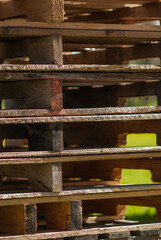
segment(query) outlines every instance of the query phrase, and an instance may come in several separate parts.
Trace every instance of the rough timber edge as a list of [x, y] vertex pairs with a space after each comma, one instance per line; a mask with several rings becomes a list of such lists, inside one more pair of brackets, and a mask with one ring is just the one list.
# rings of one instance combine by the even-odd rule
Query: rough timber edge
[[115, 107], [95, 108], [88, 108], [68, 109], [63, 109], [58, 112], [53, 111], [55, 110], [47, 109], [26, 109], [6, 110], [0, 110], [0, 118], [9, 117], [38, 117], [57, 116], [79, 116], [84, 115], [82, 116], [89, 115], [103, 115], [108, 114], [106, 115], [115, 114], [134, 114], [153, 113], [160, 113], [161, 111], [161, 106], [149, 106], [145, 107]]
[[160, 196], [161, 196], [161, 184], [146, 184], [144, 185], [118, 185], [106, 187], [90, 188], [85, 189], [85, 188], [70, 190], [65, 190], [59, 193], [46, 192], [42, 192], [20, 193], [4, 193], [0, 194], [0, 206], [15, 205], [27, 204], [28, 203], [33, 204], [55, 202], [61, 202], [68, 201], [81, 200], [104, 199], [122, 198], [137, 197]]
[[105, 65], [63, 65], [61, 66], [49, 64], [44, 65], [32, 64], [25, 65], [13, 64], [1, 64], [0, 67], [0, 72], [25, 72], [29, 71], [36, 72], [128, 72], [146, 72], [161, 72], [161, 66], [153, 65]]
[[138, 159], [143, 159], [147, 158], [148, 159], [161, 158], [161, 147], [132, 147], [128, 148], [105, 148], [89, 149], [69, 150], [65, 150], [58, 152], [39, 151], [19, 152], [1, 152], [0, 155], [0, 165], [7, 165], [12, 164], [10, 165], [19, 164], [35, 164], [54, 163], [69, 162], [90, 161], [107, 160]]
[[161, 113], [157, 113], [153, 114], [136, 114], [116, 115], [101, 115], [81, 116], [59, 116], [39, 117], [17, 117], [11, 118], [13, 117], [7, 118], [0, 118], [0, 124], [31, 124], [36, 123], [34, 124], [45, 123], [63, 123], [90, 122], [106, 122], [111, 121], [109, 122], [122, 121], [135, 121], [154, 120], [160, 120], [161, 118]]
[[137, 231], [143, 231], [156, 230], [160, 230], [161, 228], [161, 223], [149, 223], [147, 224], [137, 224], [129, 226], [108, 227], [104, 228], [98, 228], [79, 230], [74, 231], [58, 232], [40, 233], [27, 235], [13, 236], [6, 236], [0, 237], [0, 239], [13, 240], [43, 240], [56, 239], [60, 239], [70, 237], [74, 237], [94, 235], [98, 235], [110, 233], [126, 232]]

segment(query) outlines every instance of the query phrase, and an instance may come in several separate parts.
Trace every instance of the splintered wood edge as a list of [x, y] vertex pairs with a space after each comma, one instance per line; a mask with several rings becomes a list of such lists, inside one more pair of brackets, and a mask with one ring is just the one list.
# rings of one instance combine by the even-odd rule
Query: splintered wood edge
[[59, 152], [41, 151], [16, 152], [1, 152], [0, 155], [0, 164], [9, 164], [9, 161], [11, 164], [24, 163], [35, 163], [56, 162], [60, 162], [81, 161], [86, 161], [104, 159], [102, 160], [119, 159], [126, 158], [124, 159], [139, 158], [148, 158], [161, 157], [161, 147], [157, 146], [159, 147], [144, 147], [112, 148], [107, 148], [85, 149], [79, 149], [67, 150], [63, 150]]
[[108, 121], [112, 122], [117, 121], [134, 121], [153, 120], [160, 120], [161, 118], [161, 113], [157, 113], [153, 114], [136, 114], [116, 115], [101, 115], [81, 116], [59, 116], [39, 117], [25, 117], [5, 118], [0, 118], [0, 124], [23, 124], [42, 123], [59, 123], [86, 122], [104, 122]]
[[98, 235], [112, 233], [124, 232], [139, 231], [140, 231], [161, 230], [161, 223], [147, 223], [145, 224], [139, 224], [124, 226], [118, 226], [110, 227], [85, 229], [81, 230], [56, 232], [43, 233], [31, 234], [24, 235], [18, 236], [4, 236], [0, 237], [0, 239], [13, 240], [42, 240], [47, 239], [45, 240], [54, 239], [60, 239], [70, 237], [77, 237], [93, 235]]
[[72, 116], [91, 115], [101, 115], [108, 114], [106, 115], [115, 114], [124, 114], [151, 113], [157, 113], [161, 112], [161, 106], [149, 106], [145, 107], [115, 107], [95, 108], [89, 108], [69, 109], [63, 109], [58, 112], [53, 111], [55, 110], [47, 109], [28, 109], [8, 110], [0, 110], [0, 118], [3, 117], [3, 118], [6, 117], [6, 118], [11, 117], [38, 117], [57, 116]]
[[104, 199], [122, 198], [137, 197], [159, 196], [161, 196], [161, 185], [159, 184], [152, 184], [148, 185], [133, 185], [112, 186], [104, 188], [94, 188], [74, 190], [66, 190], [59, 193], [45, 192], [23, 193], [12, 193], [0, 194], [0, 206], [14, 205], [29, 204], [27, 203], [34, 204], [42, 203], [57, 202], [71, 201], [78, 200], [83, 200]]
[[65, 65], [61, 66], [48, 64], [44, 65], [40, 65], [36, 64], [32, 65], [32, 64], [27, 65], [5, 64], [1, 64], [0, 67], [0, 72], [25, 72], [29, 71], [38, 72], [53, 72], [51, 71], [60, 72], [83, 72], [81, 71], [88, 72], [161, 72], [161, 66], [153, 65], [106, 65]]

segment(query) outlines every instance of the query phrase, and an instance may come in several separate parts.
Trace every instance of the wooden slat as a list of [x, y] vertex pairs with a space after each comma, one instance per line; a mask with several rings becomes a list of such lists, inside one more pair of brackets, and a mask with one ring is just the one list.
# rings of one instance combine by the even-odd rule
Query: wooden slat
[[161, 194], [161, 185], [159, 184], [151, 184], [147, 185], [129, 185], [115, 186], [111, 186], [107, 188], [96, 188], [73, 190], [66, 190], [58, 194], [54, 193], [46, 193], [38, 192], [34, 193], [6, 194], [0, 194], [0, 206], [6, 205], [19, 205], [26, 202], [35, 203], [59, 202], [65, 201], [76, 200], [82, 200], [103, 199], [124, 198], [128, 197], [155, 196], [160, 196]]
[[41, 117], [31, 117], [33, 118], [28, 117], [24, 117], [6, 118], [0, 118], [0, 124], [22, 124], [45, 123], [63, 123], [82, 122], [95, 122], [120, 121], [134, 121], [153, 120], [160, 120], [161, 118], [161, 113], [156, 113], [158, 114], [136, 114], [116, 115], [101, 115], [81, 116], [61, 116]]
[[[25, 239], [32, 240], [42, 240], [47, 239], [45, 240], [54, 239], [58, 239], [67, 238], [71, 237], [72, 239], [75, 237], [79, 237], [76, 239], [83, 239], [81, 240], [89, 239], [91, 240], [92, 239], [96, 240], [98, 238], [92, 238], [95, 236], [93, 235], [110, 234], [111, 236], [118, 233], [122, 234], [126, 232], [132, 232], [132, 233], [136, 231], [148, 231], [152, 231], [154, 232], [155, 230], [159, 232], [161, 225], [160, 223], [148, 223], [144, 224], [138, 224], [115, 226], [102, 227], [101, 229], [97, 227], [93, 228], [86, 229], [82, 230], [61, 232], [56, 232], [42, 233], [34, 234], [29, 235], [29, 234], [22, 236], [4, 236], [0, 237], [0, 239], [13, 240], [27, 240]], [[91, 238], [89, 237], [94, 236]], [[83, 237], [84, 235], [84, 239]]]
[[2, 153], [4, 152], [0, 153], [0, 164], [2, 165], [17, 164], [36, 164], [36, 163], [40, 164], [58, 162], [68, 162], [91, 161], [106, 160], [137, 159], [146, 159], [160, 158], [161, 156], [161, 147], [130, 147], [128, 148], [111, 148], [89, 149], [69, 150], [65, 150], [58, 152], [49, 152], [41, 151], [43, 152], [38, 151], [30, 152], [14, 152], [6, 153], [8, 152]]
[[156, 107], [150, 106], [146, 107], [118, 107], [98, 108], [90, 108], [70, 109], [62, 109], [61, 111], [57, 112], [55, 110], [41, 109], [33, 109], [35, 110], [29, 109], [7, 110], [0, 110], [0, 118], [4, 118], [23, 117], [44, 117], [56, 115], [57, 116], [83, 116], [98, 115], [125, 114], [132, 114], [155, 113], [160, 113], [161, 111], [161, 107], [159, 106]]
[[46, 79], [47, 80], [54, 77], [63, 81], [63, 86], [81, 86], [102, 85], [113, 85], [117, 84], [121, 82], [122, 83], [141, 82], [161, 80], [161, 76], [159, 72], [151, 72], [151, 74], [148, 73], [148, 71], [144, 73], [145, 72], [132, 72], [134, 73], [128, 72], [119, 72], [121, 73], [109, 72], [108, 73], [101, 71], [103, 72], [85, 72], [81, 71], [83, 72], [67, 72], [69, 73], [65, 72], [60, 73], [58, 72], [46, 74], [47, 73], [34, 73], [34, 74], [30, 72], [26, 73], [25, 72], [19, 73], [12, 72], [0, 73], [0, 80], [1, 82], [8, 81], [29, 81], [37, 79], [42, 80]]
[[[32, 72], [33, 73], [37, 73], [41, 72], [41, 75], [44, 71], [45, 73], [56, 72], [100, 72], [119, 73], [119, 72], [126, 73], [138, 73], [136, 72], [143, 73], [150, 73], [161, 72], [161, 67], [156, 65], [143, 65], [145, 64], [139, 65], [112, 65], [114, 66], [106, 65], [85, 65], [87, 64], [77, 65], [72, 64], [70, 65], [64, 65], [60, 66], [51, 64], [29, 64], [25, 65], [15, 64], [0, 64], [0, 72], [10, 72], [16, 74], [16, 72], [25, 72], [29, 74]], [[39, 74], [39, 77], [38, 79], [36, 80], [41, 79]], [[37, 76], [35, 75], [36, 78]]]
[[36, 23], [21, 21], [3, 21], [0, 25], [0, 40], [17, 39], [21, 38], [21, 39], [33, 37], [47, 36], [55, 34], [59, 34], [62, 35], [64, 43], [88, 43], [86, 44], [93, 43], [113, 43], [111, 44], [117, 43], [121, 44], [122, 43], [127, 44], [137, 42], [137, 43], [141, 42], [160, 41], [161, 35], [160, 26], [147, 26], [129, 25], [119, 24], [121, 25], [107, 24], [102, 24], [80, 23], [61, 23], [58, 25], [54, 24], [40, 23]]

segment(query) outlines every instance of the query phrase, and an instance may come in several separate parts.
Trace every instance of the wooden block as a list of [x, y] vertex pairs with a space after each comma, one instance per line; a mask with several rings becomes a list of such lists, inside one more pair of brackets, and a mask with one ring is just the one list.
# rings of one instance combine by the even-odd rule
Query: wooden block
[[98, 240], [98, 235], [88, 235], [84, 236], [72, 237], [68, 238], [68, 240]]
[[4, 232], [10, 234], [34, 234], [37, 232], [37, 228], [36, 213], [37, 215], [36, 205], [34, 204], [30, 204], [26, 205], [8, 206], [0, 207], [0, 220], [3, 233]]
[[55, 113], [59, 113], [63, 108], [63, 96], [62, 81], [58, 79], [59, 80], [57, 80], [53, 78], [53, 80], [50, 80], [51, 96], [51, 108]]
[[63, 202], [53, 203], [39, 204], [37, 205], [38, 211], [38, 216], [45, 216], [46, 222], [46, 227], [48, 228], [52, 228], [52, 229], [61, 231], [76, 230], [82, 229], [82, 216], [81, 201], [73, 201], [69, 202]]
[[148, 239], [146, 240], [154, 239], [158, 239], [160, 236], [160, 229], [154, 229], [152, 230], [140, 230], [142, 231], [138, 230], [139, 231], [135, 230], [137, 231], [131, 231], [131, 236], [135, 236], [139, 238], [146, 239], [144, 240]]
[[101, 239], [105, 239], [103, 240], [107, 239], [112, 240], [113, 239], [124, 240], [128, 240], [130, 236], [130, 232], [128, 231], [123, 232], [125, 231], [119, 231], [121, 232], [113, 232], [105, 234], [102, 234], [100, 238]]
[[23, 17], [27, 17], [28, 22], [29, 21], [46, 22], [62, 22], [64, 17], [63, 1], [61, 0], [53, 0], [55, 1], [49, 0], [45, 1], [41, 0], [33, 0], [32, 5], [31, 5], [29, 0], [24, 0], [22, 5], [21, 0], [11, 0], [9, 1], [5, 1], [1, 2], [0, 7], [0, 19], [3, 20], [9, 18]]
[[81, 230], [82, 228], [82, 201], [78, 201], [78, 200], [76, 201], [71, 201], [71, 230]]
[[58, 34], [54, 34], [53, 36], [49, 36], [36, 38], [31, 39], [26, 41], [27, 45], [27, 49], [26, 51], [29, 56], [30, 59], [30, 63], [41, 64], [54, 64], [61, 65], [63, 64], [62, 47], [62, 37]]
[[0, 169], [0, 174], [1, 176], [16, 177], [27, 177], [30, 183], [29, 189], [30, 187], [30, 191], [43, 191], [58, 192], [62, 191], [62, 179], [61, 164], [59, 163], [54, 163], [52, 164], [46, 164], [40, 165], [42, 164], [36, 165], [23, 165], [15, 166], [17, 165], [12, 166], [2, 167]]

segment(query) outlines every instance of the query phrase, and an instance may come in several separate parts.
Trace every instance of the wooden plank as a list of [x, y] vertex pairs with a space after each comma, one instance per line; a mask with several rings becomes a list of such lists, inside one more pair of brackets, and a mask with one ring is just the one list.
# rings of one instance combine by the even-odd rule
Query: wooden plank
[[111, 11], [97, 12], [90, 15], [84, 16], [79, 16], [72, 17], [66, 20], [68, 22], [85, 22], [104, 23], [135, 23], [158, 20], [160, 19], [160, 14], [159, 14], [161, 6], [161, 3], [159, 2], [154, 2], [152, 3], [144, 4], [144, 5], [136, 7], [126, 7], [119, 9], [118, 9]]
[[160, 113], [161, 111], [161, 107], [159, 106], [156, 107], [150, 106], [146, 107], [115, 107], [95, 108], [89, 108], [69, 109], [63, 109], [58, 112], [52, 111], [54, 110], [42, 109], [33, 109], [35, 110], [29, 109], [7, 110], [0, 110], [0, 118], [19, 117], [36, 117], [34, 116], [40, 117], [44, 117], [56, 115], [61, 116], [79, 116], [83, 115], [85, 116], [94, 115], [98, 115], [124, 114], [128, 114], [151, 113]]
[[38, 0], [33, 0], [32, 5], [31, 5], [29, 0], [24, 0], [22, 5], [22, 0], [18, 0], [14, 1], [10, 0], [11, 1], [2, 1], [0, 5], [0, 20], [3, 20], [9, 18], [23, 17], [27, 18], [28, 21], [45, 22], [62, 22], [64, 18], [64, 16], [63, 1], [59, 0], [55, 0], [53, 1], [49, 0], [45, 1], [41, 0], [37, 1]]
[[161, 114], [159, 113], [155, 114], [136, 114], [116, 115], [103, 115], [79, 116], [60, 116], [40, 117], [35, 117], [31, 118], [29, 117], [25, 117], [5, 118], [0, 118], [0, 124], [25, 124], [44, 123], [60, 123], [58, 122], [64, 123], [83, 122], [103, 122], [126, 121], [134, 121], [153, 120], [160, 120], [161, 118]]
[[[0, 24], [1, 33], [0, 36], [0, 40], [3, 41], [11, 39], [17, 39], [22, 38], [20, 39], [35, 37], [45, 36], [49, 36], [55, 34], [62, 35], [64, 43], [97, 43], [95, 44], [102, 43], [113, 43], [111, 44], [117, 43], [121, 44], [122, 43], [126, 44], [133, 43], [157, 41], [160, 41], [161, 35], [160, 30], [161, 26], [149, 26], [127, 25], [104, 24], [82, 23], [60, 23], [59, 26], [54, 24], [39, 23], [35, 23], [22, 21], [23, 22], [17, 21], [5, 21]], [[121, 33], [124, 32], [124, 34]]]
[[59, 73], [57, 72], [48, 74], [48, 75], [44, 73], [34, 73], [34, 74], [30, 72], [26, 73], [14, 73], [12, 72], [0, 73], [0, 80], [1, 82], [8, 81], [29, 81], [37, 79], [40, 80], [48, 79], [52, 77], [58, 78], [63, 81], [63, 86], [81, 86], [102, 85], [113, 85], [121, 83], [144, 82], [160, 80], [161, 79], [160, 74], [159, 72], [151, 72], [150, 74], [147, 72], [136, 72], [130, 73], [132, 72], [126, 72], [128, 73], [122, 72], [118, 73], [112, 72], [107, 73], [102, 71], [103, 72], [85, 72], [81, 71], [83, 72], [68, 72]]
[[[161, 67], [156, 65], [115, 65], [111, 66], [107, 65], [84, 65], [86, 64], [78, 65], [73, 65], [75, 64], [68, 65], [64, 65], [60, 66], [52, 64], [26, 64], [28, 65], [20, 64], [0, 64], [0, 72], [10, 72], [16, 74], [16, 72], [25, 72], [30, 73], [30, 72], [34, 73], [38, 72], [37, 73], [41, 72], [41, 74], [44, 72], [50, 73], [51, 72], [96, 72], [101, 72], [120, 73], [118, 72], [127, 73], [133, 73], [137, 72], [142, 73], [153, 73], [157, 72], [157, 73], [161, 72]], [[37, 78], [36, 80], [43, 79], [41, 78]], [[41, 75], [36, 76], [35, 74], [36, 77], [41, 76]]]
[[155, 196], [160, 196], [161, 194], [161, 185], [159, 184], [150, 184], [146, 185], [132, 185], [112, 186], [104, 188], [99, 187], [99, 188], [82, 189], [78, 190], [65, 190], [59, 193], [46, 192], [26, 193], [17, 193], [10, 194], [8, 193], [4, 194], [0, 194], [0, 204], [1, 206], [6, 205], [4, 206], [11, 205], [19, 205], [27, 203], [29, 200], [30, 204], [38, 203], [42, 203], [59, 202], [81, 200], [105, 199], [122, 198], [142, 197]]
[[108, 160], [137, 159], [147, 159], [160, 158], [161, 156], [161, 148], [159, 147], [134, 147], [132, 148], [109, 148], [91, 149], [69, 150], [65, 150], [58, 152], [42, 152], [38, 151], [32, 152], [15, 152], [9, 153], [5, 152], [0, 154], [0, 164], [3, 165], [26, 164], [36, 164], [36, 163], [40, 164], [58, 162], [68, 162], [91, 161]]
[[[130, 232], [138, 230], [143, 231], [145, 230], [150, 231], [154, 230], [158, 231], [160, 227], [160, 223], [150, 223], [146, 224], [137, 224], [126, 226], [105, 227], [103, 228], [93, 228], [76, 231], [59, 232], [41, 233], [32, 235], [16, 236], [6, 236], [0, 237], [0, 239], [15, 240], [15, 239], [20, 240], [26, 240], [27, 238], [30, 240], [41, 240], [46, 239], [46, 240], [50, 239], [54, 239], [67, 238], [69, 237], [73, 239], [73, 237], [77, 237], [82, 240], [86, 239], [86, 237], [89, 237], [89, 240], [95, 240], [98, 238], [94, 237], [94, 235], [98, 235], [111, 233], [126, 232], [126, 231]], [[92, 239], [91, 238], [92, 235]]]

